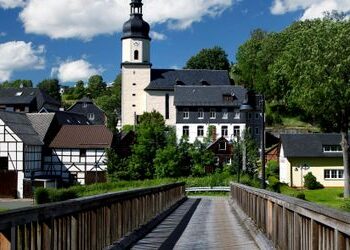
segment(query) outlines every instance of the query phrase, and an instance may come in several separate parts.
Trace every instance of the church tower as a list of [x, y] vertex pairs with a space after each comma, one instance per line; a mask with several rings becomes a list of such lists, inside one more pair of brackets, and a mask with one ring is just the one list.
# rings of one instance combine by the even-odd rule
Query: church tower
[[144, 89], [150, 84], [151, 74], [150, 51], [150, 44], [151, 38], [149, 37], [150, 27], [148, 23], [143, 20], [142, 7], [142, 0], [131, 0], [130, 7], [130, 19], [123, 25], [123, 33], [121, 38], [122, 42], [122, 65], [121, 63], [122, 73], [122, 125], [133, 125], [137, 122], [137, 117], [147, 111], [146, 102], [147, 95]]

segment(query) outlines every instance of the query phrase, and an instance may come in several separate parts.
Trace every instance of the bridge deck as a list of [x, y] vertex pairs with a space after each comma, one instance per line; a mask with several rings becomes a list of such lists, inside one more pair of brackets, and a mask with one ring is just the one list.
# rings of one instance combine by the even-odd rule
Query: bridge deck
[[[212, 249], [245, 249], [249, 248], [249, 250], [259, 249], [250, 235], [236, 215], [231, 210], [226, 197], [202, 197], [199, 199], [191, 198], [181, 206], [156, 228], [143, 239], [138, 242], [132, 249], [170, 249], [172, 248], [180, 250], [201, 249], [199, 250]], [[187, 219], [181, 219], [187, 217]], [[188, 220], [189, 222], [186, 227]]]
[[249, 249], [250, 250], [259, 249], [256, 244], [235, 213], [232, 213], [226, 197], [210, 197], [208, 198], [203, 198], [199, 204], [188, 225], [176, 245], [174, 249]]

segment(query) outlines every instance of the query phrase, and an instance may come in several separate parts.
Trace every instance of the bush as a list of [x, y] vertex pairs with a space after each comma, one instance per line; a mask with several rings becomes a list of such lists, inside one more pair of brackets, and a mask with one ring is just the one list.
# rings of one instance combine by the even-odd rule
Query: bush
[[260, 180], [256, 178], [246, 174], [240, 177], [240, 182], [241, 184], [254, 187], [259, 188], [261, 183], [260, 184]]
[[272, 191], [280, 193], [280, 187], [281, 183], [280, 183], [278, 178], [274, 176], [270, 176], [268, 179], [268, 188]]
[[41, 188], [37, 188], [36, 187], [34, 196], [35, 198], [36, 204], [43, 204], [48, 203], [50, 202], [50, 198], [48, 189], [44, 188], [39, 187]]
[[278, 180], [279, 176], [279, 165], [277, 161], [275, 160], [270, 160], [270, 162], [269, 160], [267, 164], [266, 173], [267, 177], [273, 176], [277, 178]]
[[322, 184], [321, 183], [317, 181], [316, 177], [310, 172], [308, 174], [304, 176], [304, 185], [306, 188], [311, 190], [324, 188]]
[[306, 200], [305, 195], [303, 192], [299, 192], [296, 194], [296, 198], [304, 200]]
[[350, 200], [348, 199], [346, 199], [341, 207], [342, 209], [350, 211]]
[[342, 192], [336, 195], [340, 198], [344, 198], [344, 192]]

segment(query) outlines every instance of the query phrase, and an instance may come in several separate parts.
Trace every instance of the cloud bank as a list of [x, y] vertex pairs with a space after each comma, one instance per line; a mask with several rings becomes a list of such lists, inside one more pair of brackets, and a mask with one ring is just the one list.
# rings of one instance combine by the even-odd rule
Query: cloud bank
[[[89, 40], [96, 36], [103, 34], [111, 34], [121, 31], [123, 23], [128, 19], [129, 13], [129, 0], [32, 0], [28, 0], [20, 14], [20, 20], [22, 20], [26, 32], [34, 34], [46, 35], [53, 39], [66, 38], [76, 38], [84, 40]], [[169, 29], [184, 29], [189, 28], [194, 22], [199, 22], [205, 17], [216, 17], [229, 8], [238, 0], [146, 0], [144, 7], [145, 18], [151, 25], [166, 24]], [[0, 0], [1, 1], [11, 1], [9, 0]], [[22, 2], [18, 0], [11, 0], [14, 1]]]
[[59, 67], [53, 68], [51, 74], [53, 77], [57, 77], [61, 82], [75, 82], [81, 80], [86, 81], [89, 77], [93, 75], [100, 74], [103, 72], [103, 68], [94, 68], [90, 63], [83, 59], [79, 59], [81, 60], [71, 61], [67, 61], [60, 64]]
[[5, 81], [10, 79], [13, 72], [16, 71], [34, 69], [43, 69], [45, 66], [45, 61], [44, 57], [45, 51], [45, 47], [41, 45], [35, 48], [31, 43], [27, 43], [23, 41], [13, 41], [9, 42], [0, 44], [0, 81]]
[[293, 11], [303, 10], [304, 12], [300, 20], [313, 19], [323, 17], [325, 12], [331, 12], [334, 10], [340, 12], [345, 12], [345, 13], [350, 11], [350, 0], [274, 0], [273, 4], [270, 9], [272, 14], [278, 15], [282, 15], [289, 12], [295, 12]]

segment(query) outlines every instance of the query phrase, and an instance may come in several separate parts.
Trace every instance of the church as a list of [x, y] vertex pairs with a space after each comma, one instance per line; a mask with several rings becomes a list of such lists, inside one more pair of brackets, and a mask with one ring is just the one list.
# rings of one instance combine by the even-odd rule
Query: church
[[130, 19], [124, 24], [122, 34], [122, 61], [121, 65], [122, 83], [122, 112], [121, 119], [122, 126], [137, 124], [139, 116], [146, 112], [157, 111], [163, 115], [167, 125], [176, 127], [177, 137], [188, 136], [190, 143], [197, 139], [202, 140], [207, 134], [209, 127], [213, 127], [217, 138], [224, 137], [229, 140], [237, 140], [242, 134], [245, 129], [249, 126], [255, 137], [259, 138], [261, 132], [260, 126], [262, 118], [260, 108], [255, 106], [256, 112], [250, 112], [248, 115], [240, 112], [240, 106], [248, 100], [248, 93], [245, 88], [231, 84], [228, 71], [220, 70], [194, 70], [154, 69], [151, 62], [150, 53], [151, 48], [150, 25], [143, 19], [142, 0], [131, 0]]

